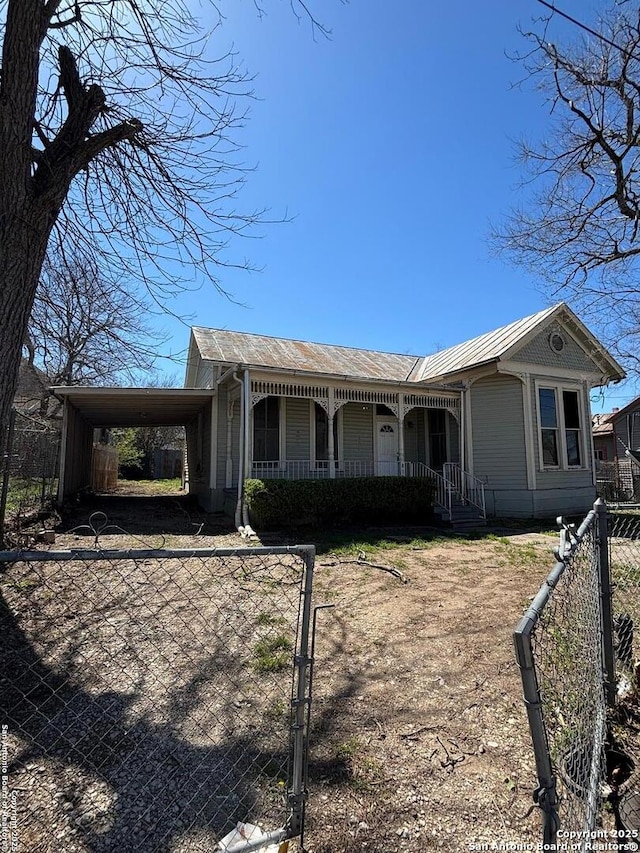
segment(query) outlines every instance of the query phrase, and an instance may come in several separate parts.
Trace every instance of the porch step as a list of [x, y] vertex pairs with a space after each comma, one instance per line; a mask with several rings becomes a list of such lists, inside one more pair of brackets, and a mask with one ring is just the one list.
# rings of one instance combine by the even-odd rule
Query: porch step
[[445, 518], [448, 514], [446, 510], [442, 507], [434, 507], [434, 513], [440, 516], [443, 522], [458, 532], [466, 532], [484, 527], [486, 527], [486, 520], [482, 515], [479, 509], [472, 505], [466, 504], [454, 499], [451, 506], [451, 519]]

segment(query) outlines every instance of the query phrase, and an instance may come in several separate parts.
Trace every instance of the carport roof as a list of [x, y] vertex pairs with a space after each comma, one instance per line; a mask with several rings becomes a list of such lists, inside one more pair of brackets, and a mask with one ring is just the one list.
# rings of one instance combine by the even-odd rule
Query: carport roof
[[133, 426], [174, 426], [187, 424], [205, 407], [210, 404], [216, 391], [203, 389], [129, 388], [107, 387], [59, 386], [50, 388], [56, 396], [69, 402], [79, 413], [85, 421], [94, 427]]

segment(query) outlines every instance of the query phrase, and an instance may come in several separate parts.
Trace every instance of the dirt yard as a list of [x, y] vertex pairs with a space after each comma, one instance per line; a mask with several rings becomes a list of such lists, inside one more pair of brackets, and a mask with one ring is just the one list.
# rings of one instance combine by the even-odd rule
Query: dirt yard
[[[533, 842], [541, 839], [538, 810], [529, 815], [535, 779], [531, 746], [511, 637], [516, 622], [553, 564], [552, 548], [558, 540], [549, 534], [500, 529], [477, 540], [448, 538], [430, 530], [366, 531], [319, 543], [313, 601], [334, 606], [319, 612], [313, 696], [308, 805], [305, 844], [310, 853], [470, 850], [482, 842]], [[205, 516], [173, 496], [160, 499], [124, 498], [80, 506], [56, 536], [55, 548], [90, 547], [95, 534], [85, 526], [91, 511], [107, 512], [110, 521], [94, 515], [92, 527], [102, 527], [99, 539], [101, 547], [232, 547], [247, 544], [220, 519]], [[364, 563], [395, 569], [402, 577]], [[264, 545], [283, 540], [264, 536]], [[297, 540], [306, 544], [310, 537], [301, 533]]]

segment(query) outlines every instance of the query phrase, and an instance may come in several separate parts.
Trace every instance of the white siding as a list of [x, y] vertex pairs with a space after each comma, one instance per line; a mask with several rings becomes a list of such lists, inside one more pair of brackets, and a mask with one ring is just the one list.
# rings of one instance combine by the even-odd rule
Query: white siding
[[308, 399], [292, 398], [286, 398], [286, 460], [310, 460], [310, 404]]
[[196, 375], [195, 387], [200, 388], [213, 388], [213, 365], [210, 363], [199, 359]]
[[216, 452], [217, 468], [217, 481], [218, 489], [225, 487], [226, 475], [226, 451], [227, 429], [227, 419], [228, 389], [220, 387], [218, 395], [218, 439]]
[[373, 459], [373, 408], [371, 404], [365, 405], [354, 403], [347, 403], [343, 408], [344, 459], [349, 461], [358, 460], [365, 460], [369, 461]]
[[484, 481], [490, 489], [510, 490], [527, 489], [527, 481], [522, 386], [520, 380], [507, 376], [493, 376], [476, 381], [471, 388], [471, 397], [474, 475]]

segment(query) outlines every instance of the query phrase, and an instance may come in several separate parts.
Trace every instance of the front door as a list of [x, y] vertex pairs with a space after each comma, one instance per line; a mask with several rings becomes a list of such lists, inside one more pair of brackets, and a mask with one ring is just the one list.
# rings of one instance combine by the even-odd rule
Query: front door
[[398, 455], [398, 425], [396, 420], [387, 420], [377, 419], [377, 458], [376, 475], [381, 476], [397, 476], [399, 472]]

